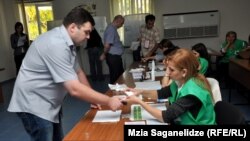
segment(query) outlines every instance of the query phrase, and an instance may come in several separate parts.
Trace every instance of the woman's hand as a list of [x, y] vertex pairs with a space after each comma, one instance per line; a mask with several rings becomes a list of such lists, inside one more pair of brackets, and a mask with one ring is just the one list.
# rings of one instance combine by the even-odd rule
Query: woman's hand
[[147, 62], [148, 59], [146, 58], [141, 58], [142, 62], [145, 62], [143, 63]]
[[134, 95], [130, 95], [132, 96], [128, 96], [126, 100], [123, 101], [125, 101], [129, 104], [140, 104], [142, 101], [140, 98]]
[[124, 90], [125, 94], [127, 92], [132, 92], [134, 96], [135, 95], [137, 96], [143, 93], [143, 90], [131, 88], [128, 88]]

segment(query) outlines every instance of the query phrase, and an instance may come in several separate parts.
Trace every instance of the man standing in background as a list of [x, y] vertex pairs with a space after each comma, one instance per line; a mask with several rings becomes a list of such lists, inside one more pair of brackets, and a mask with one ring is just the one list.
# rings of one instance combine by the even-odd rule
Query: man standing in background
[[100, 81], [104, 80], [104, 78], [102, 70], [102, 61], [99, 59], [101, 54], [102, 54], [103, 48], [104, 47], [102, 41], [102, 40], [96, 29], [94, 28], [90, 34], [90, 40], [89, 38], [87, 42], [87, 46], [86, 48], [88, 51], [89, 60], [90, 68], [90, 73], [92, 81], [100, 80]]
[[120, 37], [117, 31], [117, 29], [123, 26], [125, 18], [121, 15], [117, 15], [116, 17], [115, 15], [113, 22], [109, 25], [107, 27], [104, 33], [104, 51], [100, 58], [102, 60], [106, 59], [107, 64], [109, 68], [110, 80], [110, 84], [113, 84], [119, 77], [124, 71], [122, 59], [122, 55], [124, 51], [124, 48], [121, 41], [120, 42]]
[[156, 50], [160, 41], [160, 37], [159, 30], [155, 27], [154, 26], [155, 20], [155, 16], [151, 14], [150, 14], [145, 17], [145, 25], [142, 25], [140, 28], [140, 36], [141, 48], [142, 56], [144, 57], [148, 57], [152, 56], [152, 55]]

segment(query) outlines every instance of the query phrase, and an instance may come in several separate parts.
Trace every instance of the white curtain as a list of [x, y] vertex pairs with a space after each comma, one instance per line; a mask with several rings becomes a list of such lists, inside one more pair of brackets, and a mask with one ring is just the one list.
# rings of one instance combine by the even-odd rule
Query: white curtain
[[1, 33], [0, 40], [0, 67], [6, 68], [4, 72], [3, 70], [0, 74], [0, 82], [3, 81], [11, 79], [14, 77], [15, 77], [15, 68], [13, 55], [13, 51], [10, 45], [10, 33], [11, 35], [14, 31], [14, 26], [16, 21], [18, 21], [18, 14], [17, 5], [15, 0], [0, 0], [0, 29]]
[[110, 0], [110, 13], [111, 21], [114, 16], [120, 14], [124, 16], [127, 15], [131, 14], [148, 13], [154, 13], [154, 0]]
[[7, 25], [5, 17], [4, 19], [5, 15], [4, 7], [3, 3], [4, 5], [4, 1], [1, 0], [0, 3], [0, 29], [1, 33], [0, 42], [0, 54], [1, 58], [0, 61], [0, 65], [1, 69], [3, 67], [5, 67], [4, 61], [6, 61], [4, 56], [6, 52], [6, 46], [8, 45], [8, 41], [10, 40], [7, 40], [9, 36], [7, 33], [7, 27], [6, 29]]

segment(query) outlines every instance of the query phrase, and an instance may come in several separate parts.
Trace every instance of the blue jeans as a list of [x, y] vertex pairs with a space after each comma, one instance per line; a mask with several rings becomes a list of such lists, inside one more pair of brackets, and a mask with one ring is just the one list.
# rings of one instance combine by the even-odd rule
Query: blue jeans
[[60, 119], [60, 123], [54, 123], [29, 113], [19, 112], [21, 113], [17, 113], [17, 114], [21, 119], [23, 123], [24, 127], [26, 131], [30, 136], [32, 141], [62, 141], [63, 137], [63, 133], [61, 123], [61, 117]]

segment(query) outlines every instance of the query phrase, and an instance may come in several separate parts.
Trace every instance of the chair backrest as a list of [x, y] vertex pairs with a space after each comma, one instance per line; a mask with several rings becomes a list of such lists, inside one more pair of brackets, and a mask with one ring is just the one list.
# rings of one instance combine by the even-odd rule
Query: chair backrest
[[221, 93], [218, 81], [216, 79], [207, 77], [207, 79], [211, 87], [213, 98], [214, 102], [213, 100], [214, 105], [215, 103], [222, 100]]
[[219, 101], [215, 104], [214, 108], [216, 115], [216, 123], [219, 125], [241, 125], [246, 124], [246, 121], [243, 113], [235, 106], [227, 102], [223, 101]]

